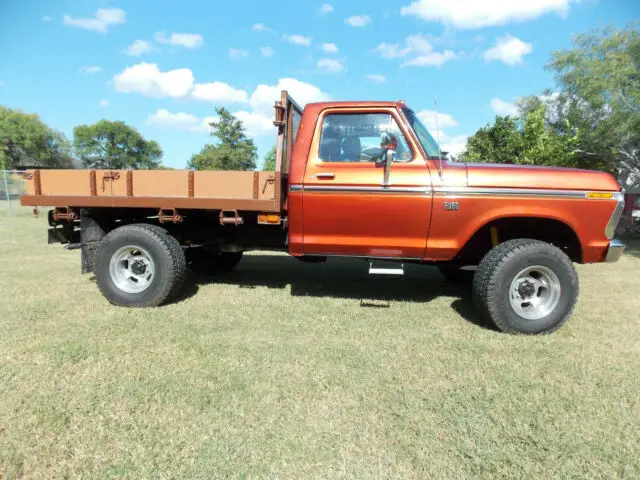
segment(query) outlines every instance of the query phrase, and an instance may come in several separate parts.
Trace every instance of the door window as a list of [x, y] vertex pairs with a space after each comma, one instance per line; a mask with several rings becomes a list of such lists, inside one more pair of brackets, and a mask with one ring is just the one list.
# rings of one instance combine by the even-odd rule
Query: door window
[[318, 155], [320, 160], [324, 162], [373, 162], [379, 159], [383, 152], [380, 146], [380, 137], [383, 132], [392, 133], [398, 140], [395, 158], [397, 162], [410, 162], [413, 158], [413, 154], [406, 140], [393, 116], [387, 113], [364, 113], [348, 114], [327, 114], [323, 121]]

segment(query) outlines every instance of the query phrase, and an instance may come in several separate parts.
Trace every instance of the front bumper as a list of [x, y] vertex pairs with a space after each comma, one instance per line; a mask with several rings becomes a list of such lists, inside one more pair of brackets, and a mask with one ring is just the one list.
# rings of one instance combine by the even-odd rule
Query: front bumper
[[609, 263], [617, 262], [620, 258], [625, 249], [625, 245], [623, 242], [613, 239], [609, 244], [606, 256], [606, 262]]

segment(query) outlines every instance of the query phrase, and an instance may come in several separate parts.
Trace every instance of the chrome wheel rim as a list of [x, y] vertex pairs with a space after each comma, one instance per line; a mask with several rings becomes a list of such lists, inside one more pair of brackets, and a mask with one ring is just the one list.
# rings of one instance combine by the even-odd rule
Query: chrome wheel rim
[[524, 269], [517, 274], [511, 284], [509, 291], [509, 298], [512, 309], [520, 316], [528, 320], [537, 320], [543, 318], [553, 311], [559, 302], [561, 294], [561, 289], [560, 282], [557, 275], [553, 271], [547, 267], [541, 266], [532, 266]]
[[111, 278], [115, 285], [121, 290], [127, 293], [140, 293], [146, 290], [152, 283], [155, 273], [155, 265], [151, 256], [148, 251], [138, 246], [133, 245], [129, 245], [120, 248], [111, 256], [109, 268]]

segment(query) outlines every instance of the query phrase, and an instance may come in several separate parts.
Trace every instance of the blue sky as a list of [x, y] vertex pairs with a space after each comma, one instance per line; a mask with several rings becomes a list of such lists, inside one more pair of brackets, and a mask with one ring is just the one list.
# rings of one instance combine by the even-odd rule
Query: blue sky
[[638, 0], [497, 0], [299, 1], [199, 0], [164, 1], [138, 0], [0, 0], [0, 104], [39, 114], [45, 122], [72, 138], [73, 127], [103, 119], [122, 120], [137, 128], [146, 138], [157, 140], [164, 150], [163, 164], [183, 169], [191, 155], [212, 141], [205, 123], [215, 116], [214, 107], [223, 104], [244, 121], [259, 148], [260, 160], [275, 141], [271, 108], [280, 88], [287, 88], [300, 103], [327, 99], [348, 100], [404, 100], [421, 116], [434, 135], [433, 99], [437, 96], [442, 143], [446, 149], [459, 150], [467, 137], [498, 114], [510, 113], [515, 98], [553, 88], [553, 77], [542, 69], [552, 51], [570, 46], [571, 34], [610, 24], [622, 27], [640, 15]]

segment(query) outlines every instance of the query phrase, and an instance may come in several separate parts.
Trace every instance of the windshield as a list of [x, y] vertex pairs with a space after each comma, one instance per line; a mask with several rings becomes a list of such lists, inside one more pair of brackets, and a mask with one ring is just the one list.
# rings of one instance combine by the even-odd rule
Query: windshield
[[403, 111], [423, 148], [429, 159], [437, 159], [439, 155], [438, 145], [427, 129], [422, 123], [413, 111], [404, 107]]

